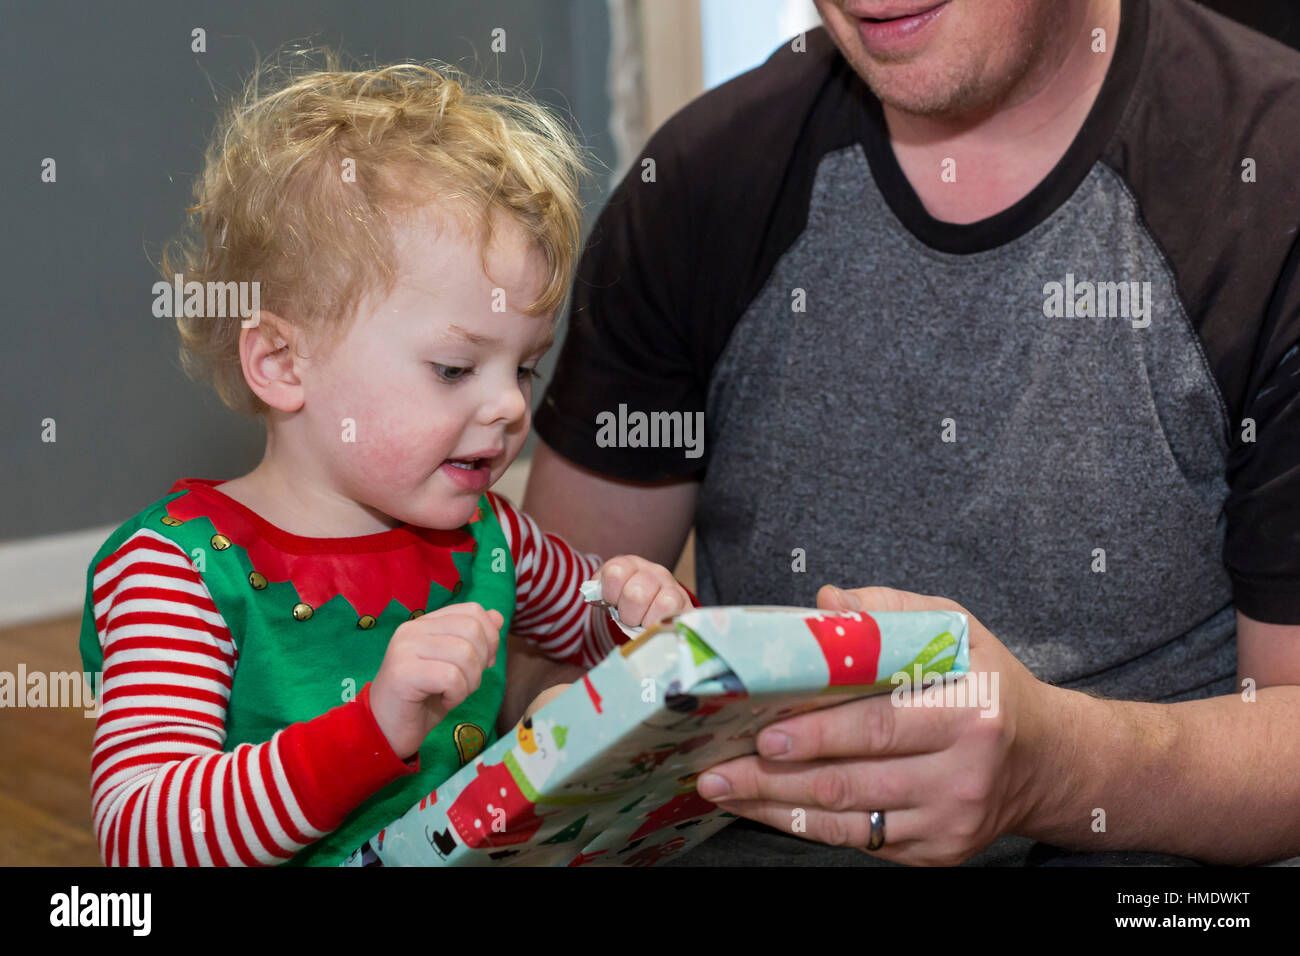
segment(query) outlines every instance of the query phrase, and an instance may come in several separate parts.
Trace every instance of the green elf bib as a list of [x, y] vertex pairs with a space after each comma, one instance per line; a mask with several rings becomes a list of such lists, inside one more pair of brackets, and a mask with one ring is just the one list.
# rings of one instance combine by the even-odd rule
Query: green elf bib
[[472, 601], [503, 615], [496, 663], [482, 675], [481, 686], [434, 729], [419, 750], [420, 772], [391, 782], [355, 809], [338, 828], [296, 855], [286, 865], [334, 866], [496, 740], [495, 724], [505, 687], [506, 639], [515, 606], [515, 572], [506, 539], [485, 494], [469, 524], [451, 531], [402, 528], [340, 542], [358, 545], [341, 556], [319, 544], [330, 539], [303, 539], [278, 532], [232, 499], [212, 491], [217, 482], [186, 478], [171, 493], [117, 529], [91, 561], [80, 645], [84, 668], [91, 673], [102, 670], [102, 652], [95, 626], [92, 587], [95, 567], [139, 529], [146, 528], [176, 543], [191, 558], [229, 629], [238, 652], [227, 714], [225, 751], [265, 741], [290, 724], [311, 719], [349, 700], [376, 675], [390, 639], [399, 624], [448, 605]]

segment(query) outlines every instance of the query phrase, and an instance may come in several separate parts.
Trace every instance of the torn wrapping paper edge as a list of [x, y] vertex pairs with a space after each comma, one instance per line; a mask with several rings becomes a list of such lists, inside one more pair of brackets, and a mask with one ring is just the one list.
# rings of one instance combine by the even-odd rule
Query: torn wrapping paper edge
[[651, 628], [620, 648], [369, 841], [384, 865], [651, 865], [685, 851], [737, 818], [695, 794], [697, 774], [723, 761], [755, 752], [757, 732], [766, 724], [795, 714], [895, 688], [894, 674], [961, 675], [969, 670], [968, 621], [960, 612], [900, 612], [871, 614], [776, 607], [696, 608]]
[[585, 602], [603, 607], [621, 630], [630, 637], [636, 637], [645, 631], [645, 626], [628, 626], [621, 621], [617, 607], [606, 603], [603, 597], [602, 582], [598, 579], [591, 579], [581, 584], [579, 590]]

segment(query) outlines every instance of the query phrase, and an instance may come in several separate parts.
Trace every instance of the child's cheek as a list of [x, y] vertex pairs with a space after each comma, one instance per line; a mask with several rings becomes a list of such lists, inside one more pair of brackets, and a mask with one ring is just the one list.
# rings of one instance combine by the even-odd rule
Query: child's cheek
[[396, 474], [412, 467], [421, 450], [414, 438], [410, 412], [382, 401], [361, 391], [355, 391], [350, 395], [340, 395], [314, 430], [319, 440], [327, 446], [329, 457], [338, 463], [341, 470], [354, 476], [369, 475], [371, 480], [387, 482]]

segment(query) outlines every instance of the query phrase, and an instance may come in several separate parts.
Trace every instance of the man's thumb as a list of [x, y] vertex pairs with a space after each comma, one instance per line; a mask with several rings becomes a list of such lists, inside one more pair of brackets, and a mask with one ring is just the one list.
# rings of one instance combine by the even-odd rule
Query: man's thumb
[[855, 611], [860, 610], [860, 603], [856, 595], [851, 592], [844, 591], [832, 585], [825, 585], [818, 594], [818, 606], [828, 610], [844, 610]]

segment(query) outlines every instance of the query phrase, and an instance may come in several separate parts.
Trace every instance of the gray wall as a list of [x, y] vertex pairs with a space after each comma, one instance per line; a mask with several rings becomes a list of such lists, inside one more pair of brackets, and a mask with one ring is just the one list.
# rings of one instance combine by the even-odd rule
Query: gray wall
[[[339, 0], [263, 2], [252, 0], [173, 0], [144, 4], [0, 0], [0, 99], [5, 141], [0, 151], [0, 252], [2, 347], [0, 351], [0, 477], [0, 541], [116, 523], [164, 494], [179, 476], [231, 478], [253, 468], [262, 453], [262, 426], [228, 411], [210, 390], [189, 381], [179, 367], [174, 325], [150, 314], [160, 244], [177, 232], [218, 106], [212, 95], [237, 90], [255, 58], [298, 39], [334, 46], [366, 63], [437, 58], [503, 82], [526, 85], [539, 99], [567, 113], [600, 164], [613, 167], [606, 89], [608, 22], [605, 0]], [[608, 183], [598, 164], [584, 195], [589, 227]], [[201, 25], [207, 32], [207, 53], [191, 53], [190, 30]], [[40, 182], [41, 161], [48, 156], [57, 161], [57, 183]], [[508, 53], [490, 52], [491, 29], [506, 29]], [[57, 442], [41, 442], [41, 420], [56, 420]], [[550, 376], [555, 350], [541, 371]]]

